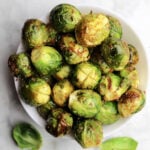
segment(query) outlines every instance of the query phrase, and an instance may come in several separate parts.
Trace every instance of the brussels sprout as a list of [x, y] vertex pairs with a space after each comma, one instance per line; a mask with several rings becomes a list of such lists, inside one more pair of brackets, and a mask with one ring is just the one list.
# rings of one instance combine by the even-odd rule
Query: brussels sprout
[[56, 105], [51, 98], [46, 104], [42, 105], [37, 107], [37, 111], [39, 114], [43, 119], [47, 119], [49, 114], [52, 109], [56, 107]]
[[70, 66], [66, 64], [62, 66], [61, 66], [60, 70], [55, 73], [54, 76], [57, 80], [62, 80], [68, 78], [71, 72], [71, 66]]
[[26, 78], [29, 77], [30, 77], [34, 74], [33, 73], [30, 60], [27, 54], [25, 53], [21, 53], [17, 54], [14, 54], [9, 57], [8, 61], [8, 65], [11, 72], [14, 76], [19, 77], [17, 76]]
[[130, 89], [123, 95], [122, 96], [119, 100], [118, 105], [118, 110], [120, 114], [124, 117], [127, 117], [134, 113], [135, 113], [141, 110], [143, 107], [145, 103], [145, 96], [144, 92], [140, 90], [135, 88], [132, 88]]
[[138, 63], [139, 59], [138, 51], [137, 50], [133, 45], [129, 44], [128, 43], [128, 47], [130, 52], [130, 58], [129, 63], [130, 63], [134, 65]]
[[92, 47], [100, 44], [108, 37], [110, 30], [109, 20], [108, 19], [105, 15], [101, 14], [94, 14], [90, 13], [90, 14], [83, 16], [82, 20], [79, 23], [76, 27], [75, 29], [75, 33], [77, 41], [80, 44], [87, 47]]
[[129, 137], [115, 137], [117, 138], [112, 138], [107, 140], [101, 144], [100, 149], [103, 150], [136, 150], [138, 144], [137, 141], [136, 142], [133, 138]]
[[86, 118], [91, 118], [95, 116], [99, 111], [101, 106], [101, 96], [97, 93], [91, 90], [78, 90], [74, 91], [74, 92], [70, 94], [69, 98], [69, 102], [68, 106], [71, 112], [78, 116]]
[[122, 27], [118, 19], [115, 18], [111, 16], [107, 16], [109, 20], [110, 26], [110, 32], [109, 37], [119, 39], [121, 39], [122, 35]]
[[46, 46], [41, 46], [43, 47], [39, 47], [32, 50], [31, 55], [31, 60], [34, 66], [38, 72], [42, 75], [50, 75], [57, 71], [61, 65], [62, 63], [62, 57], [57, 50], [52, 47]]
[[72, 5], [68, 4], [60, 4], [53, 8], [51, 12], [50, 13], [50, 21], [55, 29], [60, 32], [64, 32], [64, 33], [73, 31], [74, 30], [76, 25], [78, 24], [82, 17], [80, 12], [77, 8]]
[[31, 49], [32, 48], [38, 47], [43, 45], [47, 42], [48, 36], [48, 34], [46, 24], [45, 24], [41, 21], [37, 19], [30, 19], [25, 22], [22, 32], [23, 30], [23, 40], [26, 46], [26, 47]]
[[121, 77], [118, 77], [120, 76], [113, 74], [115, 73], [109, 73], [109, 74], [102, 76], [102, 78], [99, 85], [99, 92], [103, 97], [104, 95], [104, 100], [106, 101], [110, 101], [119, 99], [120, 98], [122, 94], [126, 92], [130, 85], [130, 81], [126, 78], [121, 79]]
[[130, 56], [128, 47], [127, 43], [119, 40], [113, 39], [109, 39], [107, 40], [102, 44], [101, 49], [102, 57], [103, 55], [104, 59], [109, 66], [113, 69], [117, 71], [119, 71], [123, 69], [127, 64], [129, 61], [129, 56]]
[[102, 140], [103, 136], [102, 128], [101, 123], [97, 120], [92, 119], [88, 119], [86, 120], [80, 121], [75, 124], [74, 129], [74, 134], [75, 138], [84, 148], [95, 147], [99, 146]]
[[23, 96], [23, 99], [27, 104], [35, 106], [39, 106], [47, 103], [50, 99], [51, 89], [50, 87], [45, 80], [38, 78], [32, 78], [30, 79], [26, 81], [25, 80], [23, 84], [22, 82], [21, 92], [20, 90], [21, 94], [22, 98]]
[[17, 124], [13, 129], [13, 132], [12, 133], [14, 141], [16, 142], [19, 147], [19, 148], [23, 149], [34, 150], [39, 150], [42, 144], [42, 138], [39, 132], [31, 125], [27, 123], [21, 123]]
[[55, 108], [54, 110], [53, 108], [49, 116], [48, 117], [46, 126], [46, 130], [53, 135], [57, 137], [60, 136], [62, 136], [68, 133], [72, 127], [73, 123], [73, 119], [71, 114], [60, 108]]
[[101, 122], [103, 124], [111, 124], [117, 121], [118, 119], [119, 121], [120, 116], [117, 109], [117, 103], [115, 102], [103, 102], [101, 108], [100, 106], [100, 111], [96, 114], [95, 118]]
[[62, 80], [56, 83], [53, 88], [52, 91], [53, 101], [58, 105], [62, 107], [66, 105], [68, 99], [70, 94], [73, 92], [74, 88], [73, 86], [68, 80], [64, 79], [65, 80]]
[[70, 64], [77, 64], [81, 62], [86, 61], [90, 58], [89, 56], [89, 52], [88, 48], [82, 46], [76, 43], [75, 38], [73, 36], [69, 35], [64, 35], [64, 37], [63, 35], [59, 41], [59, 45], [62, 52], [64, 56], [67, 63]]
[[83, 62], [83, 63], [78, 64], [75, 69], [74, 72], [73, 77], [72, 75], [72, 80], [75, 86], [79, 87], [77, 88], [88, 89], [94, 89], [98, 84], [100, 80], [101, 76], [101, 72], [99, 68], [95, 65], [91, 63], [87, 62]]

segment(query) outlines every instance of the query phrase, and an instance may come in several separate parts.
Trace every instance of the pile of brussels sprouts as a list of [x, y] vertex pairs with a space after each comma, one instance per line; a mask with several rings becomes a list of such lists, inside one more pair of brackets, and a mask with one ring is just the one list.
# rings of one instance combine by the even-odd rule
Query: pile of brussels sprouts
[[136, 65], [139, 59], [138, 53], [136, 49], [133, 45], [129, 44], [122, 40], [122, 28], [120, 23], [116, 18], [100, 13], [95, 13], [83, 14], [75, 7], [69, 4], [60, 4], [52, 9], [49, 16], [49, 21], [47, 24], [37, 19], [30, 19], [25, 22], [22, 32], [22, 37], [25, 49], [25, 51], [23, 52], [11, 55], [8, 60], [8, 65], [13, 75], [20, 79], [20, 93], [24, 101], [28, 104], [35, 107], [40, 115], [46, 122], [46, 130], [51, 134], [57, 137], [64, 135], [72, 131], [74, 138], [84, 147], [94, 147], [100, 145], [103, 136], [102, 125], [106, 125], [111, 124], [117, 121], [122, 117], [127, 117], [141, 110], [144, 105], [145, 99], [144, 92], [138, 88], [139, 82], [138, 73], [136, 69]]

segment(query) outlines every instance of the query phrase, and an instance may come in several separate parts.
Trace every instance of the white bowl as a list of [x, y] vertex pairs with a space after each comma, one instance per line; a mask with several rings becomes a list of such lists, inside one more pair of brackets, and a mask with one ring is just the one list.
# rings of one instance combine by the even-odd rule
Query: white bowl
[[[147, 59], [144, 47], [141, 42], [140, 39], [134, 31], [134, 29], [130, 26], [128, 24], [124, 19], [113, 12], [110, 11], [96, 6], [77, 6], [82, 13], [90, 13], [91, 10], [94, 13], [102, 13], [113, 16], [119, 19], [121, 23], [123, 30], [123, 37], [122, 39], [129, 43], [134, 45], [137, 49], [139, 54], [140, 59], [138, 65], [137, 64], [137, 68], [139, 75], [140, 80], [140, 84], [139, 88], [143, 90], [146, 90], [147, 86], [148, 76], [148, 66]], [[22, 105], [30, 117], [38, 124], [42, 127], [45, 128], [45, 122], [38, 114], [35, 108], [25, 104], [19, 95], [19, 85], [18, 80], [15, 80], [15, 84], [18, 95]], [[115, 123], [111, 125], [104, 126], [104, 137], [110, 136], [113, 133], [117, 130], [124, 126], [129, 119], [129, 118], [125, 119], [122, 119]], [[22, 43], [21, 43], [17, 51], [18, 52], [24, 51], [24, 49]], [[42, 20], [46, 21], [45, 19]], [[70, 139], [72, 139], [71, 137]]]

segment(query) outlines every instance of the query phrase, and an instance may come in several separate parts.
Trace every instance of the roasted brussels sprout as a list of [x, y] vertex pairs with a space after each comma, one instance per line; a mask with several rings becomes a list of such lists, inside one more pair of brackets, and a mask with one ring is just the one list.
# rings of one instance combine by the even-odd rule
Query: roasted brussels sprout
[[91, 119], [86, 119], [88, 120], [83, 120], [76, 123], [74, 127], [74, 134], [75, 138], [84, 148], [95, 147], [99, 146], [100, 145], [103, 138], [103, 135], [101, 123], [97, 120]]
[[108, 39], [104, 42], [103, 43], [101, 47], [101, 51], [102, 55], [104, 58], [104, 59], [109, 66], [116, 71], [120, 71], [121, 70], [126, 66], [129, 61], [130, 53], [129, 55], [129, 50], [128, 46], [126, 42], [114, 39]]
[[12, 131], [13, 138], [17, 144], [19, 148], [23, 149], [34, 150], [39, 150], [42, 144], [42, 138], [39, 132], [31, 125], [27, 123], [21, 123], [17, 124], [13, 129], [13, 133]]
[[106, 125], [107, 124], [111, 124], [119, 120], [120, 116], [118, 112], [117, 106], [117, 102], [113, 102], [115, 101], [111, 102], [103, 102], [101, 108], [100, 106], [100, 111], [96, 114], [95, 118], [101, 122], [101, 123]]
[[145, 96], [144, 92], [140, 90], [135, 88], [132, 88], [130, 89], [123, 95], [122, 96], [119, 100], [118, 105], [118, 110], [120, 114], [124, 117], [127, 117], [134, 113], [135, 113], [141, 110], [143, 107], [145, 103]]
[[105, 15], [101, 14], [96, 14], [90, 13], [90, 14], [83, 16], [82, 20], [77, 25], [75, 29], [75, 33], [77, 41], [80, 44], [87, 47], [93, 47], [100, 44], [108, 37], [110, 30], [109, 20], [108, 19]]
[[69, 35], [65, 35], [61, 37], [59, 41], [59, 46], [64, 56], [67, 63], [70, 64], [77, 64], [84, 61], [87, 61], [90, 57], [88, 48], [82, 46], [76, 43], [75, 38], [73, 36]]
[[126, 78], [123, 78], [123, 79], [117, 75], [113, 73], [109, 73], [109, 74], [102, 76], [102, 78], [99, 85], [99, 92], [103, 97], [105, 101], [109, 101], [116, 100], [120, 98], [122, 94], [126, 92], [130, 85], [130, 81]]
[[28, 80], [23, 82], [20, 90], [21, 95], [23, 98], [23, 99], [27, 104], [35, 106], [39, 106], [47, 103], [50, 99], [51, 89], [50, 87], [45, 80], [38, 78], [32, 78]]
[[46, 130], [53, 135], [57, 137], [60, 136], [62, 136], [68, 133], [72, 127], [73, 123], [73, 118], [71, 114], [60, 108], [55, 108], [54, 110], [53, 108], [49, 116], [48, 117], [46, 126]]
[[56, 107], [56, 105], [51, 98], [47, 103], [37, 107], [37, 111], [39, 114], [43, 119], [47, 119], [49, 114], [52, 109]]
[[23, 35], [23, 40], [27, 48], [31, 48], [30, 49], [44, 45], [47, 41], [48, 37], [48, 34], [46, 24], [45, 24], [41, 21], [37, 19], [30, 19], [25, 22], [22, 32], [23, 30], [22, 37]]
[[56, 83], [53, 88], [52, 91], [53, 100], [57, 105], [62, 107], [66, 105], [67, 104], [67, 100], [68, 100], [70, 94], [73, 92], [74, 88], [70, 81], [66, 79], [65, 79], [63, 80], [62, 80]]
[[107, 16], [109, 20], [110, 26], [110, 32], [109, 37], [112, 38], [121, 39], [122, 35], [122, 27], [119, 21], [119, 20], [114, 17], [110, 16]]
[[73, 31], [74, 30], [76, 25], [78, 24], [82, 17], [80, 12], [77, 8], [72, 5], [68, 4], [60, 4], [53, 8], [51, 12], [50, 13], [50, 21], [55, 29], [60, 32], [64, 32], [64, 33]]
[[86, 118], [91, 118], [95, 116], [99, 111], [101, 106], [101, 96], [97, 93], [91, 90], [78, 90], [74, 91], [74, 92], [70, 94], [69, 98], [69, 102], [68, 106], [71, 112], [78, 116]]
[[50, 75], [54, 73], [58, 70], [62, 63], [62, 57], [56, 49], [52, 47], [46, 46], [41, 46], [43, 47], [39, 47], [32, 50], [31, 55], [31, 60], [34, 66], [38, 72], [42, 75]]
[[74, 72], [73, 77], [72, 75], [72, 80], [75, 86], [79, 87], [77, 88], [88, 89], [94, 89], [98, 84], [101, 78], [101, 72], [99, 68], [95, 65], [89, 62], [85, 62], [78, 64], [75, 69]]
[[14, 76], [19, 77], [27, 78], [32, 76], [33, 74], [33, 73], [30, 60], [28, 55], [27, 54], [22, 52], [23, 53], [15, 54], [11, 55], [8, 60], [8, 66], [11, 72]]

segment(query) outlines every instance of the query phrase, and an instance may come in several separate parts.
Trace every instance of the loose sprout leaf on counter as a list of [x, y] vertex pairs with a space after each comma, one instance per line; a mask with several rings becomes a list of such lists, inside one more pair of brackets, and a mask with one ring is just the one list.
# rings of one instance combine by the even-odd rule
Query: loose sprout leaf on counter
[[[112, 124], [124, 117], [128, 117], [134, 114], [143, 108], [145, 101], [145, 94], [139, 87], [140, 82], [136, 66], [139, 60], [139, 56], [138, 51], [132, 43], [122, 40], [123, 32], [122, 26], [120, 22], [117, 18], [101, 12], [97, 13], [90, 12], [86, 14], [82, 14], [79, 9], [72, 5], [68, 4], [61, 4], [56, 6], [50, 11], [48, 22], [44, 22], [38, 19], [29, 19], [24, 23], [22, 31], [22, 36], [24, 51], [11, 55], [8, 60], [8, 66], [13, 76], [19, 79], [19, 90], [23, 101], [30, 106], [35, 107], [40, 116], [45, 120], [45, 129], [52, 135], [56, 137], [65, 135], [73, 131], [72, 134], [79, 143], [84, 147], [98, 147], [103, 139], [103, 126]], [[105, 144], [109, 146], [111, 150], [112, 141], [115, 141], [113, 145], [117, 148], [122, 143], [127, 149], [130, 144], [136, 145], [136, 142], [127, 138], [121, 138], [117, 140], [111, 140], [103, 144], [102, 145], [102, 150], [109, 149], [105, 148]], [[19, 125], [15, 130], [14, 135], [16, 136], [18, 132], [22, 132]], [[127, 140], [127, 144], [122, 142]], [[36, 144], [36, 141], [31, 140]]]

